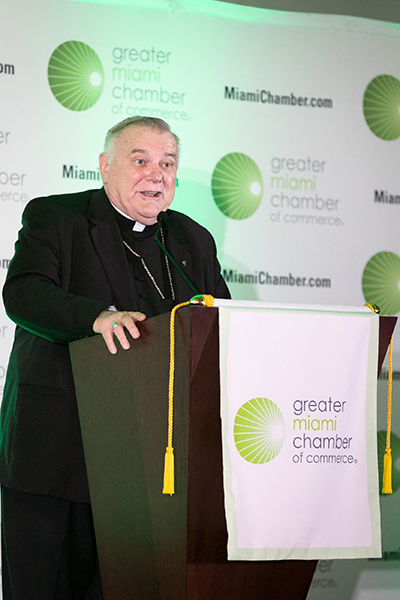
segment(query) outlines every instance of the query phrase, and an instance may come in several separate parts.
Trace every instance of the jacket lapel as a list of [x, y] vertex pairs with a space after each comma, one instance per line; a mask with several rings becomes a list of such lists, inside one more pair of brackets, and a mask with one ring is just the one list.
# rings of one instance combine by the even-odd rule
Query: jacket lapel
[[95, 191], [91, 198], [88, 211], [88, 219], [91, 224], [90, 234], [93, 244], [102, 263], [111, 288], [113, 291], [117, 306], [119, 310], [136, 310], [138, 301], [125, 251], [122, 245], [120, 231], [115, 216], [114, 211], [103, 189]]
[[[194, 286], [197, 287], [196, 283], [193, 279], [192, 274], [192, 262], [190, 254], [188, 248], [173, 237], [171, 236], [168, 240], [167, 244], [167, 248], [170, 253], [175, 260], [178, 265], [182, 270]], [[177, 272], [174, 279], [177, 281], [183, 280], [183, 277]], [[192, 295], [196, 295], [196, 292], [192, 290]], [[175, 269], [172, 267], [173, 271]]]
[[[174, 219], [171, 218], [166, 221], [167, 232], [167, 240], [166, 245], [168, 250], [176, 262], [194, 286], [198, 288], [199, 283], [194, 280], [193, 270], [193, 266], [190, 247], [188, 233], [184, 230], [178, 227]], [[189, 292], [193, 297], [196, 293], [184, 280], [181, 274], [177, 273], [175, 268], [172, 266], [172, 271], [175, 283], [184, 290], [186, 296]], [[167, 211], [167, 215], [169, 215], [174, 211]], [[198, 294], [203, 293], [202, 290], [198, 289]]]

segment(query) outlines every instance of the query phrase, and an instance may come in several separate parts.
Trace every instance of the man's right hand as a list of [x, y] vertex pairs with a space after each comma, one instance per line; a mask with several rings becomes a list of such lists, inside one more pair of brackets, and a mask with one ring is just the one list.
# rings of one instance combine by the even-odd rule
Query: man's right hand
[[117, 354], [117, 348], [114, 341], [114, 335], [117, 337], [123, 349], [127, 350], [131, 347], [125, 333], [125, 327], [134, 339], [140, 338], [140, 333], [136, 325], [136, 322], [145, 320], [147, 316], [140, 312], [122, 311], [115, 312], [106, 310], [99, 314], [93, 324], [93, 332], [101, 334], [111, 354]]

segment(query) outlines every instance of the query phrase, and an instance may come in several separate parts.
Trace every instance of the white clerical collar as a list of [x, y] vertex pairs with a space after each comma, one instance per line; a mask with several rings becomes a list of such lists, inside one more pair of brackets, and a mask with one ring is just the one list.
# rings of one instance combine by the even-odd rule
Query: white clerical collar
[[126, 218], [134, 222], [134, 224], [132, 228], [133, 231], [141, 232], [145, 229], [146, 225], [143, 224], [138, 221], [136, 221], [131, 217], [122, 211], [118, 208], [110, 201], [110, 202], [116, 211]]

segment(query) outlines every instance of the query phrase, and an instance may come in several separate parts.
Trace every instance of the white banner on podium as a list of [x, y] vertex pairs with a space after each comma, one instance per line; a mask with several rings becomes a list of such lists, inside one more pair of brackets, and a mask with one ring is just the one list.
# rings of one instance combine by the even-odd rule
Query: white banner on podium
[[352, 308], [317, 310], [313, 307], [292, 307], [270, 308], [220, 307], [221, 402], [223, 441], [225, 500], [228, 529], [228, 558], [234, 560], [319, 559], [377, 557], [381, 555], [380, 522], [376, 435], [376, 402], [379, 318], [369, 310]]

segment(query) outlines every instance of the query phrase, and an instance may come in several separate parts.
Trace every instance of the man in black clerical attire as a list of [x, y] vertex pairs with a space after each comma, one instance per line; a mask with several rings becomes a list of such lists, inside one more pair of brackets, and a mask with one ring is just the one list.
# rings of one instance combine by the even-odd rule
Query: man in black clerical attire
[[[124, 349], [130, 348], [125, 329], [134, 339], [140, 336], [135, 322], [165, 312], [194, 295], [193, 287], [200, 293], [227, 298], [229, 293], [221, 274], [214, 241], [209, 232], [185, 215], [168, 209], [174, 197], [178, 157], [178, 139], [163, 120], [145, 117], [133, 117], [118, 124], [107, 133], [104, 151], [100, 156], [100, 169], [104, 185], [102, 189], [32, 200], [26, 207], [14, 257], [11, 262], [3, 293], [7, 313], [17, 326], [5, 386], [1, 417], [0, 476], [2, 490], [3, 600], [102, 600], [102, 596], [86, 473], [68, 345], [71, 341], [97, 333], [102, 335], [111, 354], [117, 352], [114, 335]], [[185, 273], [183, 277], [163, 251], [157, 238]]]

